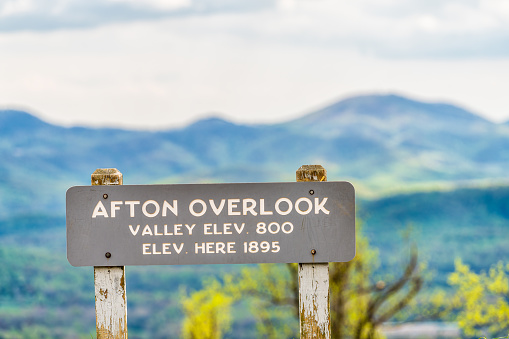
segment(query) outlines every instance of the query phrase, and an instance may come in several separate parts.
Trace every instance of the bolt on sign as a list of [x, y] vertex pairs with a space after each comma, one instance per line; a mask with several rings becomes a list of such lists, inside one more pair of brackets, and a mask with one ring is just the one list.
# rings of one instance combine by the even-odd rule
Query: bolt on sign
[[291, 183], [199, 184], [169, 185], [76, 186], [69, 189], [66, 196], [67, 253], [69, 262], [74, 266], [176, 265], [193, 264], [301, 263], [350, 261], [355, 255], [355, 195], [353, 186], [347, 182], [297, 182]]

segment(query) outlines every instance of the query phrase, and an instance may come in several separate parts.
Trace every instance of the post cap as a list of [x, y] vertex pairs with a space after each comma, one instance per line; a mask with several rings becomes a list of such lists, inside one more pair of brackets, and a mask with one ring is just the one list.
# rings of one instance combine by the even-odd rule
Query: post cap
[[100, 168], [95, 170], [91, 177], [91, 185], [123, 185], [123, 177], [122, 173], [115, 168]]
[[324, 167], [320, 165], [302, 165], [296, 172], [296, 182], [319, 181], [327, 181], [327, 173]]

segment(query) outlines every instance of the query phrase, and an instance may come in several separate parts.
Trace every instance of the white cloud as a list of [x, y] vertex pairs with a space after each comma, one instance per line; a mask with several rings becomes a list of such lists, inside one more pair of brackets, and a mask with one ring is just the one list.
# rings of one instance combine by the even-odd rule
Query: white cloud
[[23, 13], [27, 13], [33, 11], [36, 7], [34, 1], [30, 0], [5, 0], [0, 2], [0, 17], [7, 17], [13, 15], [17, 15]]
[[192, 1], [188, 0], [106, 0], [115, 3], [122, 3], [130, 5], [134, 7], [145, 8], [149, 7], [149, 8], [157, 10], [161, 10], [165, 11], [178, 9], [181, 8], [190, 7]]
[[[312, 48], [277, 37], [273, 41], [268, 38], [276, 27], [275, 21], [263, 26], [263, 39], [248, 39], [249, 31], [241, 31], [250, 16], [221, 15], [125, 25], [112, 25], [91, 30], [63, 31], [42, 34], [25, 32], [0, 36], [0, 81], [1, 105], [27, 105], [41, 111], [53, 122], [69, 124], [105, 124], [144, 128], [158, 128], [183, 124], [210, 112], [219, 112], [231, 119], [244, 122], [277, 121], [293, 118], [329, 101], [357, 93], [384, 92], [397, 92], [428, 100], [440, 99], [459, 103], [498, 120], [509, 116], [505, 101], [506, 80], [509, 76], [509, 60], [403, 60], [382, 59], [335, 46]], [[274, 20], [272, 11], [258, 14], [259, 23]]]
[[[452, 57], [491, 56], [509, 56], [509, 16], [493, 11], [489, 5], [481, 6], [480, 1], [394, 1], [364, 0], [352, 2], [341, 2], [329, 0], [312, 2], [303, 0], [299, 2], [294, 10], [281, 17], [271, 16], [265, 21], [262, 29], [255, 25], [248, 25], [259, 32], [270, 32], [281, 39], [316, 44], [333, 45], [351, 48], [371, 54], [388, 57]], [[507, 18], [500, 21], [500, 17]]]
[[0, 5], [0, 31], [39, 30], [53, 30], [71, 28], [87, 28], [120, 22], [159, 20], [166, 17], [175, 20], [194, 17], [215, 16], [223, 18], [222, 14], [237, 13], [236, 17], [211, 29], [223, 29], [223, 33], [244, 38], [272, 41], [276, 43], [299, 44], [314, 47], [325, 46], [352, 49], [371, 55], [387, 57], [444, 57], [509, 56], [509, 0], [372, 0], [345, 1], [329, 0], [252, 0], [246, 1], [220, 0], [89, 0], [85, 2], [78, 0], [4, 0]]
[[108, 0], [36, 0], [6, 6], [9, 2], [0, 0], [0, 7], [5, 13], [0, 22], [0, 80], [1, 106], [27, 105], [43, 112], [54, 122], [70, 124], [107, 124], [157, 128], [185, 123], [211, 111], [220, 112], [237, 121], [279, 121], [293, 117], [325, 102], [357, 93], [382, 92], [399, 92], [429, 100], [452, 100], [498, 120], [509, 117], [504, 97], [509, 71], [508, 16], [505, 3], [495, 0], [368, 0], [348, 1], [326, 0], [252, 0], [240, 2], [236, 0], [169, 0]]
[[491, 17], [497, 20], [497, 24], [502, 25], [506, 25], [509, 20], [509, 1], [505, 0], [480, 0], [480, 10], [485, 13], [486, 13]]
[[86, 0], [0, 0], [0, 11], [2, 19], [0, 23], [0, 32], [62, 30], [79, 28], [86, 29], [121, 22], [160, 20], [162, 18], [174, 18], [198, 15], [207, 15], [224, 12], [237, 12], [254, 11], [266, 8], [274, 7], [274, 0], [246, 0], [242, 1], [230, 0]]

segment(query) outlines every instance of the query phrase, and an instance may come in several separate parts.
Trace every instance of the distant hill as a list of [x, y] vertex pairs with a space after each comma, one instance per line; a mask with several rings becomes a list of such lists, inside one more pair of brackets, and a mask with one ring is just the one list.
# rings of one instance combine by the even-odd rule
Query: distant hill
[[[443, 103], [425, 103], [394, 95], [370, 95], [354, 97], [340, 101], [294, 121], [287, 123], [286, 125], [298, 127], [301, 132], [321, 135], [326, 134], [330, 137], [348, 134], [363, 134], [367, 132], [376, 133], [373, 138], [380, 137], [387, 138], [394, 137], [402, 133], [432, 131], [442, 131], [454, 134], [468, 134], [482, 126], [485, 128], [492, 124], [484, 119], [459, 107]], [[352, 129], [353, 126], [359, 129]]]
[[509, 258], [509, 249], [504, 242], [509, 235], [509, 186], [499, 186], [497, 187], [465, 188], [452, 190], [409, 193], [360, 202], [358, 208], [358, 219], [363, 221], [365, 231], [374, 246], [379, 248], [383, 264], [388, 266], [398, 258], [404, 262], [405, 256], [405, 240], [403, 234], [408, 232], [411, 242], [417, 243], [420, 257], [428, 262], [431, 269], [437, 274], [431, 283], [446, 285], [447, 274], [454, 270], [454, 260], [459, 257], [476, 271], [484, 270], [501, 260], [507, 262]]
[[89, 184], [90, 174], [98, 167], [117, 167], [124, 175], [126, 184], [142, 184], [160, 182], [222, 182], [293, 181], [295, 171], [301, 164], [322, 164], [328, 171], [330, 180], [351, 180], [361, 196], [401, 191], [430, 184], [459, 183], [475, 180], [505, 180], [509, 161], [509, 126], [492, 123], [456, 106], [439, 103], [424, 103], [393, 95], [354, 96], [295, 120], [273, 125], [240, 125], [214, 118], [199, 121], [184, 128], [157, 132], [81, 127], [67, 128], [46, 123], [25, 112], [13, 111], [0, 111], [0, 193], [0, 217], [29, 211], [63, 215], [65, 190], [72, 185]]

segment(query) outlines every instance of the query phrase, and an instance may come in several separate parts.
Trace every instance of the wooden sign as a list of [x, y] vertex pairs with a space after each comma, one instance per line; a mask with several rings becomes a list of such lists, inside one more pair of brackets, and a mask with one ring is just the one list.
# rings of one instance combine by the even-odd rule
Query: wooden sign
[[145, 185], [81, 186], [69, 188], [66, 196], [67, 212], [67, 253], [69, 262], [75, 266], [175, 265], [186, 264], [218, 264], [339, 262], [351, 260], [355, 255], [355, 196], [353, 186], [347, 182], [296, 182], [290, 183], [202, 184], [174, 185]]

